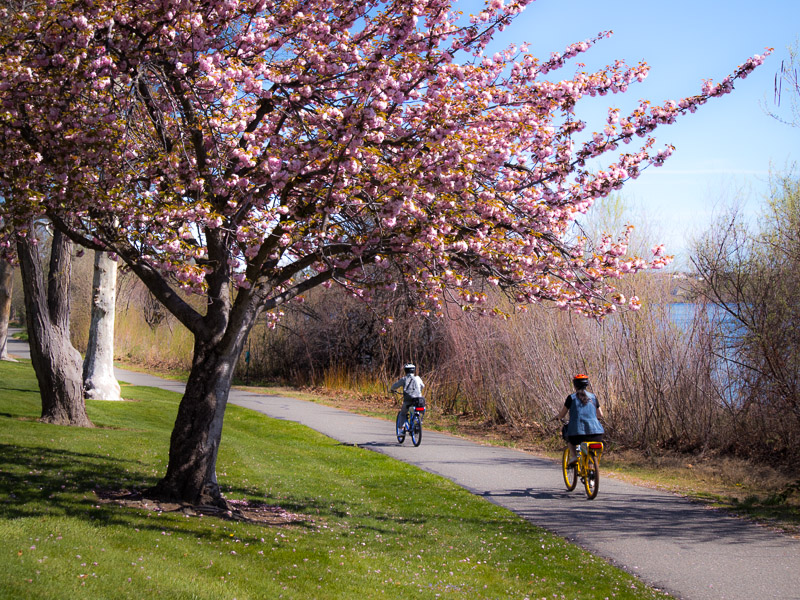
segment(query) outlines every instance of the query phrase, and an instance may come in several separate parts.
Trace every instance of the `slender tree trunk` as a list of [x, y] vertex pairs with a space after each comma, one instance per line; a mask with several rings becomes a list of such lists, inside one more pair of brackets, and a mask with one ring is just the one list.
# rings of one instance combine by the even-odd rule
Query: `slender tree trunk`
[[185, 393], [181, 401], [171, 438], [168, 467], [164, 478], [148, 492], [149, 496], [186, 502], [197, 505], [227, 506], [221, 494], [216, 476], [216, 464], [226, 406], [235, 366], [244, 343], [223, 350], [223, 344], [200, 341], [196, 341], [193, 362]]
[[92, 303], [90, 330], [86, 356], [83, 365], [83, 379], [86, 398], [102, 400], [121, 400], [119, 384], [115, 378], [113, 365], [114, 353], [114, 331], [117, 267], [117, 263], [105, 252], [95, 251]]
[[32, 225], [28, 237], [19, 241], [17, 246], [22, 276], [32, 363], [37, 376], [42, 400], [42, 410], [41, 421], [48, 423], [79, 426], [92, 426], [86, 412], [82, 381], [82, 360], [79, 352], [72, 346], [69, 336], [69, 287], [71, 271], [71, 242], [57, 230], [53, 236], [48, 278], [46, 286], [40, 255], [32, 238], [34, 229]]
[[8, 327], [10, 318], [13, 282], [13, 268], [11, 264], [4, 260], [0, 259], [0, 360], [12, 360], [8, 354], [7, 343]]

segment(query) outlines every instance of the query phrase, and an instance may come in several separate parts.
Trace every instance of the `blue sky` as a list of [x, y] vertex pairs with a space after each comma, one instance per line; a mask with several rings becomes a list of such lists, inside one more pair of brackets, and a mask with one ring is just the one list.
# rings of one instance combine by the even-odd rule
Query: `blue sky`
[[[669, 251], [685, 259], [688, 241], [708, 227], [720, 203], [741, 195], [750, 214], [756, 214], [767, 190], [770, 170], [784, 171], [792, 162], [800, 162], [800, 130], [780, 123], [765, 114], [765, 107], [774, 108], [774, 76], [800, 35], [800, 0], [674, 0], [667, 2], [620, 0], [536, 0], [498, 40], [497, 47], [527, 41], [533, 54], [541, 57], [607, 30], [613, 30], [614, 36], [597, 44], [579, 59], [590, 68], [599, 68], [619, 58], [633, 65], [644, 59], [652, 68], [647, 79], [624, 94], [602, 98], [603, 110], [597, 113], [603, 120], [606, 106], [620, 106], [624, 111], [643, 98], [658, 103], [699, 93], [704, 79], [721, 80], [753, 54], [762, 54], [767, 46], [775, 49], [771, 56], [730, 94], [711, 101], [698, 111], [656, 131], [657, 145], [673, 144], [677, 149], [663, 168], [647, 170], [638, 180], [628, 183], [621, 193], [627, 205], [645, 213], [658, 233], [658, 241], [666, 243]], [[480, 0], [460, 0], [455, 6], [466, 14], [480, 11]], [[567, 79], [575, 70], [570, 65], [556, 75]], [[599, 130], [604, 123], [587, 119], [591, 130]]]

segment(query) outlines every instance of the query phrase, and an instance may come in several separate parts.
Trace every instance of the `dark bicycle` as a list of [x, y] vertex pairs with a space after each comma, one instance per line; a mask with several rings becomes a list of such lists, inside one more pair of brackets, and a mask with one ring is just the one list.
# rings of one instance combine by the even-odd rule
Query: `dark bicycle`
[[422, 421], [425, 411], [425, 406], [421, 405], [413, 405], [409, 407], [407, 418], [402, 418], [402, 411], [398, 411], [396, 419], [396, 434], [398, 442], [402, 445], [408, 433], [411, 437], [412, 442], [415, 447], [420, 445], [422, 438]]

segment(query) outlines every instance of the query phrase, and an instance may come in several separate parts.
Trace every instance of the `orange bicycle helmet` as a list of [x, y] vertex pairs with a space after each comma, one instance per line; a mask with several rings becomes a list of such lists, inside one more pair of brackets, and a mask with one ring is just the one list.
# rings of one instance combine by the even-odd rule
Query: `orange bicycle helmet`
[[573, 376], [573, 384], [576, 388], [581, 389], [587, 387], [589, 384], [589, 379], [587, 375], [583, 374], [577, 374]]

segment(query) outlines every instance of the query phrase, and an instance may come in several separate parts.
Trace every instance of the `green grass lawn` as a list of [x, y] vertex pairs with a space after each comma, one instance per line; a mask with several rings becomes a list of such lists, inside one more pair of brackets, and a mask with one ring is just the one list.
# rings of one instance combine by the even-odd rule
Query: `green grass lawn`
[[440, 478], [371, 451], [338, 443], [298, 424], [280, 421], [231, 405], [228, 410], [217, 472], [227, 499], [263, 502], [303, 516], [301, 521], [287, 525], [264, 525], [141, 509], [100, 502], [94, 490], [142, 489], [155, 483], [165, 470], [169, 436], [179, 397], [158, 389], [123, 386], [124, 403], [88, 401], [93, 430], [39, 424], [40, 400], [30, 363], [0, 363], [0, 598], [30, 599], [273, 599], [461, 598], [528, 599], [654, 598], [664, 596], [599, 559]]

